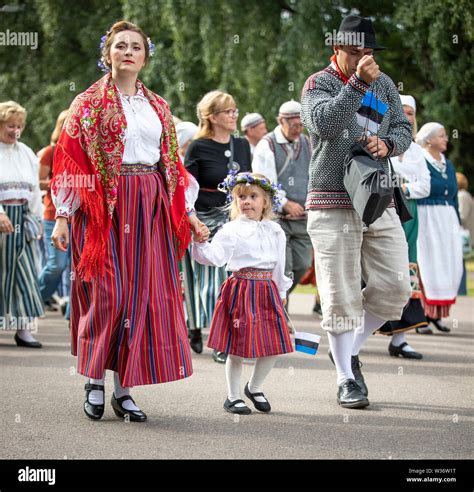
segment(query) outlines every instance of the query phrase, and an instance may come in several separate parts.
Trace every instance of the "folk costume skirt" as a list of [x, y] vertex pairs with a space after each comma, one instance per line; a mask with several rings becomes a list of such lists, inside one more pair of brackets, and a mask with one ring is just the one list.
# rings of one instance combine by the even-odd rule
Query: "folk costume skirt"
[[211, 324], [208, 346], [221, 352], [245, 358], [256, 358], [277, 355], [292, 352], [293, 349], [285, 316], [282, 303], [276, 286], [272, 279], [272, 272], [247, 268], [233, 273], [223, 284], [216, 305]]
[[413, 218], [402, 224], [406, 237], [408, 246], [410, 277], [412, 292], [411, 297], [404, 309], [400, 320], [387, 321], [377, 332], [386, 335], [408, 331], [416, 328], [428, 326], [421, 300], [422, 295], [419, 278], [417, 258], [418, 220], [417, 205], [416, 200], [407, 200], [407, 205]]
[[0, 233], [0, 329], [26, 329], [31, 321], [44, 314], [42, 301], [38, 283], [37, 261], [35, 257], [37, 245], [35, 239], [27, 242], [24, 226], [25, 217], [28, 211], [28, 204], [9, 205], [4, 203], [3, 207], [15, 231], [9, 234]]
[[[82, 281], [73, 276], [71, 291], [71, 322], [72, 354], [77, 356], [78, 372], [91, 378], [103, 378], [104, 368], [119, 372], [121, 384], [127, 387], [168, 382], [189, 377], [192, 373], [192, 363], [184, 316], [181, 288], [172, 233], [169, 202], [163, 178], [156, 168], [140, 165], [123, 165], [119, 180], [118, 197], [105, 254], [107, 272], [104, 277], [88, 282]], [[86, 216], [80, 210], [72, 219], [72, 259], [74, 271], [80, 259], [86, 223]]]

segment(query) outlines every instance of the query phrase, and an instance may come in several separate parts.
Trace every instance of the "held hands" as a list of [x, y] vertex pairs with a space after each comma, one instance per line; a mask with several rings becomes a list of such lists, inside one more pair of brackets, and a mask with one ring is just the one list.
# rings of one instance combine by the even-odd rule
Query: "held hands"
[[360, 60], [357, 67], [356, 72], [357, 77], [358, 77], [367, 84], [369, 85], [377, 79], [381, 74], [379, 67], [375, 61], [372, 55], [364, 55]]
[[0, 233], [10, 234], [10, 233], [14, 232], [14, 229], [12, 224], [8, 217], [6, 213], [1, 213], [0, 216]]
[[284, 207], [283, 206], [283, 210], [288, 217], [300, 217], [298, 216], [304, 215], [305, 211], [304, 209], [299, 203], [288, 200]]
[[193, 240], [196, 242], [206, 242], [209, 238], [210, 232], [207, 226], [199, 220], [196, 214], [192, 214], [189, 216], [189, 220], [193, 235]]
[[367, 140], [366, 150], [372, 154], [374, 158], [382, 158], [387, 156], [389, 150], [387, 146], [384, 141], [376, 136], [369, 136]]
[[57, 217], [55, 225], [51, 237], [51, 241], [53, 246], [57, 249], [61, 251], [66, 252], [69, 244], [69, 232], [67, 219], [62, 217]]

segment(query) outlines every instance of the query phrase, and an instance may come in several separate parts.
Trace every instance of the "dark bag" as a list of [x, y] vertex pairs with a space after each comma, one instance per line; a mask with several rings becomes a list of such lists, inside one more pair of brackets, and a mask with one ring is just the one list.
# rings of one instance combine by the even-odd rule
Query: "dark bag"
[[394, 191], [392, 186], [390, 177], [383, 167], [380, 161], [374, 159], [372, 155], [359, 143], [354, 143], [345, 159], [344, 166], [344, 185], [350, 197], [353, 207], [361, 218], [363, 223], [368, 226], [381, 216], [392, 200]]
[[408, 208], [406, 203], [406, 199], [403, 193], [399, 187], [394, 187], [394, 200], [397, 213], [399, 215], [401, 223], [403, 223], [413, 219], [413, 217], [410, 212]]
[[[396, 186], [394, 188], [394, 201], [397, 213], [399, 216], [401, 223], [404, 223], [408, 221], [413, 219], [413, 218], [407, 204], [405, 195], [403, 193], [400, 187]], [[394, 169], [389, 160], [389, 163], [392, 175], [392, 177], [395, 173]]]

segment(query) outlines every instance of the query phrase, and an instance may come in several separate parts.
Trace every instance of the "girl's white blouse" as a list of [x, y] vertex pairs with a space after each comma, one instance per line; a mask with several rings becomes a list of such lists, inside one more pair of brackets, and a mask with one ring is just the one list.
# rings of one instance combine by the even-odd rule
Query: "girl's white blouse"
[[261, 221], [252, 220], [240, 215], [236, 220], [228, 222], [217, 232], [211, 242], [198, 243], [194, 242], [192, 248], [192, 257], [201, 264], [221, 267], [225, 265], [227, 270], [236, 271], [246, 268], [253, 268], [273, 271], [272, 278], [278, 289], [281, 299], [286, 298], [286, 293], [292, 284], [292, 280], [285, 275], [286, 236], [280, 225], [273, 221], [265, 219]]
[[[125, 96], [119, 92], [127, 123], [123, 159], [123, 164], [140, 164], [152, 166], [160, 160], [161, 154], [161, 142], [162, 126], [161, 121], [140, 88], [135, 96]], [[53, 202], [56, 208], [56, 216], [71, 217], [80, 206], [79, 199], [70, 187], [59, 190], [57, 194], [52, 194]], [[188, 172], [189, 185], [185, 193], [187, 213], [192, 211], [199, 192], [199, 186], [196, 180]]]
[[[29, 209], [34, 216], [41, 219], [43, 214], [43, 207], [41, 199], [41, 194], [39, 186], [39, 168], [38, 159], [30, 148], [21, 142], [17, 142], [13, 144], [7, 144], [0, 142], [0, 201], [13, 200], [27, 200]], [[0, 203], [0, 213], [3, 209]]]

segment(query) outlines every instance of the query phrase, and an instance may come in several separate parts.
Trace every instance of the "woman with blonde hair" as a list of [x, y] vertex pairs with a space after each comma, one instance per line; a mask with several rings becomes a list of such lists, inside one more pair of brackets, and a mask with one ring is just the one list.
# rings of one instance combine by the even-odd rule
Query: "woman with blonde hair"
[[189, 377], [193, 372], [184, 314], [177, 262], [190, 243], [190, 229], [205, 240], [207, 232], [193, 212], [194, 194], [179, 156], [176, 134], [171, 112], [167, 103], [138, 80], [138, 74], [153, 53], [154, 46], [139, 27], [127, 21], [119, 21], [101, 39], [101, 66], [108, 73], [74, 99], [55, 151], [52, 193], [56, 208], [56, 224], [51, 237], [55, 247], [66, 252], [69, 242], [68, 220], [71, 219], [71, 248], [73, 272], [71, 287], [71, 327], [72, 353], [77, 356], [78, 372], [90, 378], [85, 387], [84, 411], [89, 419], [100, 420], [104, 413], [106, 368], [114, 372], [114, 391], [111, 402], [115, 416], [142, 423], [147, 417], [130, 395], [130, 387], [175, 381]]
[[[195, 177], [200, 187], [199, 194], [195, 206], [199, 218], [210, 230], [212, 237], [222, 225], [228, 221], [228, 213], [221, 208], [225, 205], [225, 195], [216, 188], [224, 180], [230, 170], [246, 172], [251, 170], [251, 156], [249, 142], [243, 138], [237, 138], [232, 135], [237, 129], [238, 110], [232, 95], [216, 90], [206, 94], [197, 105], [197, 114], [199, 121], [198, 132], [189, 146], [185, 158], [186, 169]], [[191, 332], [191, 344], [197, 353], [202, 351], [202, 340], [201, 329], [210, 325], [220, 286], [227, 277], [226, 268], [200, 264], [194, 261], [186, 273], [190, 278], [194, 277], [194, 308], [197, 327]], [[225, 354], [215, 351], [212, 356], [216, 362], [225, 363]]]
[[37, 318], [44, 314], [37, 278], [37, 272], [35, 264], [35, 241], [41, 233], [41, 225], [42, 207], [38, 176], [38, 165], [36, 156], [30, 148], [18, 141], [24, 129], [27, 113], [25, 109], [14, 101], [0, 102], [0, 318], [3, 329], [16, 329], [15, 340], [18, 346], [33, 348], [41, 348], [42, 344], [35, 339], [31, 332], [37, 328]]
[[43, 200], [44, 208], [43, 218], [44, 238], [48, 252], [47, 261], [39, 276], [39, 283], [42, 299], [44, 303], [48, 303], [58, 286], [62, 275], [68, 265], [69, 251], [65, 252], [59, 251], [51, 245], [51, 236], [55, 223], [55, 209], [51, 194], [50, 181], [53, 174], [53, 159], [55, 147], [68, 114], [68, 110], [63, 110], [57, 118], [56, 123], [50, 139], [50, 144], [39, 151], [37, 154], [39, 158], [39, 170], [40, 188], [47, 191]]
[[423, 289], [423, 301], [426, 318], [440, 331], [449, 332], [450, 328], [442, 323], [442, 318], [449, 316], [450, 308], [455, 302], [462, 276], [462, 246], [458, 205], [456, 173], [454, 166], [444, 155], [447, 148], [448, 137], [444, 126], [436, 122], [430, 122], [421, 127], [416, 137], [416, 142], [423, 147], [423, 152], [430, 174], [430, 195], [418, 201], [419, 233], [417, 251], [419, 268]]

